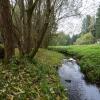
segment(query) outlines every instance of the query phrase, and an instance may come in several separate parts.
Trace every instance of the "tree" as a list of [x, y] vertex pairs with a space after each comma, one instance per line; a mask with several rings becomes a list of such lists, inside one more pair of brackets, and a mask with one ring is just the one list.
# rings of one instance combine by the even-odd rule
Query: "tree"
[[[3, 30], [4, 34], [4, 39], [5, 49], [6, 55], [8, 59], [12, 57], [14, 50], [15, 47], [19, 48], [19, 50], [22, 55], [26, 55], [30, 56], [30, 54], [32, 58], [35, 56], [38, 50], [42, 45], [46, 47], [47, 47], [49, 39], [49, 36], [57, 30], [57, 26], [59, 21], [67, 17], [74, 16], [78, 15], [78, 9], [80, 6], [81, 2], [78, 1], [80, 0], [73, 0], [69, 1], [65, 0], [5, 0], [1, 0], [0, 3], [0, 8], [1, 6], [0, 13], [0, 23], [2, 23], [0, 27], [0, 31]], [[44, 42], [47, 41], [47, 44]], [[6, 52], [8, 51], [9, 53]], [[2, 29], [1, 27], [2, 25]], [[78, 2], [80, 3], [77, 3]]]
[[100, 39], [100, 6], [98, 9], [96, 21], [95, 26], [95, 35], [96, 39]]
[[92, 25], [91, 24], [92, 19], [91, 21], [92, 17], [89, 15], [87, 15], [83, 20], [82, 24], [82, 28], [81, 33], [86, 33], [90, 31], [90, 28], [88, 28]]
[[36, 54], [38, 50], [41, 45], [43, 39], [47, 30], [49, 23], [51, 11], [52, 9], [50, 0], [46, 0], [46, 5], [47, 3], [46, 8], [46, 12], [44, 13], [46, 13], [45, 17], [44, 24], [41, 29], [40, 31], [41, 35], [39, 39], [37, 40], [37, 44], [36, 48], [32, 51], [31, 57], [34, 57]]
[[1, 16], [0, 20], [1, 18], [0, 22], [1, 26], [0, 24], [2, 32], [4, 35], [4, 40], [5, 54], [5, 59], [7, 60], [11, 58], [13, 56], [14, 52], [14, 43], [13, 45], [14, 41], [13, 38], [14, 34], [13, 36], [14, 31], [13, 26], [11, 13], [10, 8], [10, 4], [9, 0], [0, 0], [0, 18]]
[[60, 33], [52, 34], [50, 41], [49, 42], [50, 47], [51, 46], [65, 46], [70, 44], [70, 36], [65, 34], [64, 32], [58, 32]]
[[[21, 46], [22, 44], [21, 48], [22, 47], [21, 51], [22, 49], [21, 53], [22, 51], [23, 55], [28, 54], [31, 52], [32, 46], [31, 48], [31, 44], [32, 38], [31, 40], [32, 28], [32, 18], [34, 10], [37, 5], [39, 1], [40, 0], [35, 0], [33, 3], [33, 0], [26, 0], [24, 3], [24, 0], [18, 0], [18, 4], [20, 13], [20, 17], [19, 20], [16, 21], [16, 23], [18, 23], [20, 19], [21, 24], [20, 22], [21, 26], [18, 28], [16, 29], [20, 30], [19, 33], [20, 31], [19, 35], [21, 32], [21, 35], [19, 36], [21, 41]], [[14, 12], [15, 14], [17, 13], [15, 12]], [[16, 17], [17, 16], [13, 17], [16, 18]], [[18, 20], [18, 15], [17, 18]]]

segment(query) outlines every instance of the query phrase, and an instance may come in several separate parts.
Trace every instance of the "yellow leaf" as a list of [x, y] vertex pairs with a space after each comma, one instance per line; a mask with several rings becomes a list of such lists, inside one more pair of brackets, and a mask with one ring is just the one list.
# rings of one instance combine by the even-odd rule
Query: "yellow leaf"
[[14, 98], [14, 96], [12, 95], [8, 95], [7, 98], [7, 100], [13, 100]]
[[57, 95], [56, 100], [60, 100], [60, 96], [58, 96]]

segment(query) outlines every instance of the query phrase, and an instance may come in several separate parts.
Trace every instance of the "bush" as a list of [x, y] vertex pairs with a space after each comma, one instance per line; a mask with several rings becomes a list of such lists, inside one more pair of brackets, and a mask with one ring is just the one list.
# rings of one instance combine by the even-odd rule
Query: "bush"
[[58, 46], [62, 45], [65, 46], [69, 44], [70, 44], [70, 36], [65, 34], [62, 32], [54, 34], [53, 34], [50, 39], [49, 44], [51, 46]]
[[94, 42], [94, 38], [92, 34], [91, 33], [87, 33], [87, 34], [80, 35], [82, 36], [76, 40], [75, 44], [81, 45], [84, 44], [93, 44]]

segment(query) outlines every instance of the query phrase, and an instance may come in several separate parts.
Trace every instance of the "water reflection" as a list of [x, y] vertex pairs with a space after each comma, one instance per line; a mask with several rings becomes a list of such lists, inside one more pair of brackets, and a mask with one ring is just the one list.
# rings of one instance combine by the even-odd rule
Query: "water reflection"
[[98, 88], [94, 85], [89, 85], [85, 82], [84, 77], [84, 75], [80, 72], [80, 68], [77, 64], [75, 60], [71, 58], [72, 59], [64, 59], [62, 66], [59, 70], [59, 76], [61, 77], [61, 81], [65, 87], [66, 88], [68, 89], [69, 95], [70, 100], [100, 100], [100, 93]]

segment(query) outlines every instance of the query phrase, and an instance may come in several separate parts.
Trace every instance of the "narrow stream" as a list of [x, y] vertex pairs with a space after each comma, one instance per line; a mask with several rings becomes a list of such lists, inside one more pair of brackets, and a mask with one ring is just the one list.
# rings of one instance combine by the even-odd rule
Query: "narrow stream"
[[77, 64], [75, 60], [71, 58], [72, 59], [64, 59], [63, 63], [58, 72], [59, 72], [59, 75], [61, 79], [62, 84], [64, 85], [66, 89], [68, 89], [69, 96], [69, 100], [100, 100], [100, 88], [96, 87], [96, 85], [87, 84], [85, 80], [84, 79], [84, 75], [80, 72], [80, 68]]

